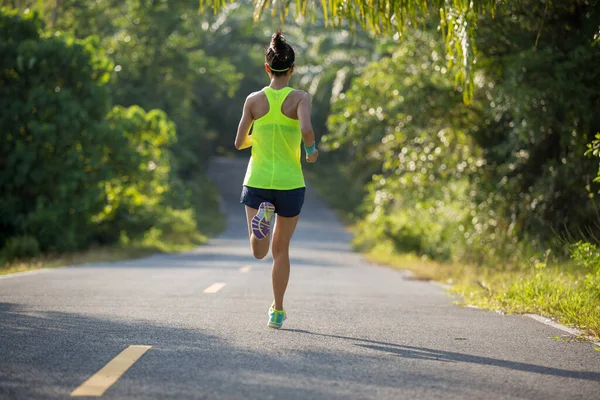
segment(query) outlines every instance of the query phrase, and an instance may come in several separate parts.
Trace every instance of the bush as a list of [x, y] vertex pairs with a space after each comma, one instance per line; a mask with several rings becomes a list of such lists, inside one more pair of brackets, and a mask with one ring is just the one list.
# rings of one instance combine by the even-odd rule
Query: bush
[[[321, 140], [326, 150], [342, 153], [338, 158], [351, 160], [355, 171], [369, 171], [368, 191], [362, 202], [357, 239], [365, 248], [384, 240], [400, 252], [409, 251], [443, 260], [461, 261], [478, 265], [521, 266], [530, 258], [551, 249], [553, 257], [566, 258], [568, 254], [560, 238], [568, 237], [570, 242], [600, 235], [597, 213], [600, 202], [592, 181], [598, 169], [597, 159], [584, 158], [585, 147], [600, 128], [599, 95], [600, 69], [588, 68], [600, 61], [600, 47], [591, 45], [590, 40], [597, 31], [598, 25], [583, 23], [584, 19], [600, 21], [600, 9], [574, 1], [555, 2], [550, 5], [527, 0], [520, 6], [514, 2], [498, 11], [497, 18], [482, 20], [477, 37], [480, 51], [475, 82], [477, 86], [472, 106], [465, 106], [448, 67], [443, 49], [429, 32], [411, 32], [400, 45], [394, 45], [392, 54], [366, 68], [332, 106], [328, 126], [330, 133]], [[588, 146], [588, 155], [600, 155], [600, 137]], [[546, 13], [555, 23], [545, 26], [542, 33], [537, 22]], [[322, 173], [342, 175], [337, 167]], [[530, 45], [538, 36], [537, 49]], [[345, 182], [337, 185], [344, 191]]]
[[175, 126], [162, 110], [145, 111], [137, 106], [126, 107], [117, 106], [107, 115], [106, 128], [120, 134], [121, 143], [112, 147], [107, 157], [113, 171], [111, 178], [102, 183], [106, 196], [106, 202], [103, 210], [95, 215], [93, 220], [98, 226], [97, 238], [100, 243], [115, 242], [123, 231], [132, 239], [143, 236], [147, 230], [160, 221], [168, 206], [167, 195], [173, 182], [178, 182], [177, 178], [170, 173], [171, 153], [168, 147], [175, 141]]
[[37, 257], [40, 253], [40, 247], [38, 241], [35, 237], [28, 235], [14, 237], [9, 239], [2, 250], [3, 258], [7, 261], [11, 261], [17, 259], [23, 259]]
[[580, 266], [596, 274], [600, 275], [600, 251], [595, 244], [592, 244], [588, 242], [579, 241], [579, 242], [572, 244], [570, 247], [571, 258]]
[[36, 14], [22, 15], [2, 10], [0, 14], [0, 86], [0, 204], [0, 241], [29, 232], [35, 232], [41, 250], [74, 250], [87, 244], [91, 216], [103, 209], [103, 190], [100, 183], [109, 177], [112, 171], [105, 163], [107, 148], [119, 141], [115, 133], [102, 127], [109, 105], [109, 94], [106, 85], [111, 67], [110, 61], [102, 56], [95, 39], [78, 41], [58, 36], [43, 36], [42, 23]]
[[[172, 170], [173, 158], [170, 149], [177, 143], [175, 125], [165, 112], [157, 109], [146, 111], [139, 106], [111, 107], [108, 87], [112, 63], [105, 57], [95, 38], [78, 40], [60, 35], [50, 35], [43, 31], [43, 23], [35, 13], [21, 15], [1, 9], [0, 17], [0, 125], [0, 244], [13, 236], [18, 244], [21, 236], [30, 232], [35, 233], [37, 247], [24, 247], [23, 256], [34, 251], [66, 252], [85, 248], [91, 244], [112, 244], [124, 237], [134, 240], [165, 238], [183, 238], [191, 235], [198, 225], [194, 213], [197, 209], [189, 198], [191, 193]], [[213, 188], [203, 184], [203, 197], [209, 197]], [[172, 187], [177, 188], [178, 196], [167, 196]], [[21, 257], [20, 247], [15, 244], [15, 256]]]

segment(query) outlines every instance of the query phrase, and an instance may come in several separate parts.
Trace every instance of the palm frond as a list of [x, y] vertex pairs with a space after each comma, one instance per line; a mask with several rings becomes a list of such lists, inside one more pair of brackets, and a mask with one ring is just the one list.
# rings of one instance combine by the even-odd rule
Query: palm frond
[[[439, 12], [440, 20], [440, 29], [445, 40], [449, 65], [456, 71], [457, 84], [463, 88], [463, 97], [466, 104], [471, 101], [474, 89], [473, 84], [474, 73], [473, 68], [476, 52], [474, 44], [475, 28], [478, 16], [488, 13], [493, 15], [496, 5], [500, 0], [293, 0], [253, 0], [255, 8], [254, 17], [257, 22], [269, 8], [274, 16], [278, 15], [283, 21], [293, 7], [296, 19], [307, 18], [314, 21], [315, 11], [321, 13], [326, 25], [338, 26], [347, 25], [352, 29], [361, 28], [379, 34], [401, 34], [407, 26], [417, 24], [419, 17], [430, 15], [432, 11]], [[200, 0], [200, 9], [211, 8], [216, 14], [227, 4], [226, 0]]]

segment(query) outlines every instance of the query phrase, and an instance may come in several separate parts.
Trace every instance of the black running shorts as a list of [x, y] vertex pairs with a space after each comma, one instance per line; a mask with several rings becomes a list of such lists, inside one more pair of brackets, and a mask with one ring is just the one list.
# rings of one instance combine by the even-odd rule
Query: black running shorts
[[294, 217], [300, 214], [304, 202], [306, 187], [289, 190], [284, 190], [262, 189], [245, 186], [243, 186], [240, 202], [241, 203], [257, 210], [262, 202], [267, 202], [271, 203], [275, 206], [276, 214], [280, 216], [289, 218]]

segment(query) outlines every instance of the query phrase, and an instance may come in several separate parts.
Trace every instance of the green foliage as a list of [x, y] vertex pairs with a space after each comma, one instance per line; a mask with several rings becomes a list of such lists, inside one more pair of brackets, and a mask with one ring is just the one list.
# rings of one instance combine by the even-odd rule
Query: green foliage
[[570, 244], [570, 249], [571, 257], [577, 264], [585, 269], [595, 273], [595, 274], [600, 275], [600, 251], [595, 244], [588, 243], [588, 242], [579, 241], [571, 245]]
[[6, 243], [2, 251], [2, 258], [9, 261], [20, 259], [36, 257], [40, 254], [40, 249], [38, 241], [35, 237], [28, 235], [23, 235], [10, 238]]
[[480, 151], [468, 134], [477, 121], [477, 116], [462, 103], [461, 96], [453, 88], [452, 78], [447, 73], [440, 46], [430, 47], [432, 35], [416, 31], [395, 54], [367, 67], [361, 77], [354, 80], [352, 86], [333, 106], [334, 113], [329, 121], [331, 134], [322, 141], [328, 149], [348, 152], [348, 158], [354, 160], [354, 172], [368, 182], [368, 194], [362, 207], [363, 221], [359, 226], [358, 243], [362, 246], [371, 247], [382, 241], [389, 241], [399, 251], [413, 251], [444, 259], [454, 256], [451, 249], [463, 237], [464, 226], [472, 226], [470, 213], [475, 207], [470, 190], [469, 176], [483, 165]]
[[[364, 249], [384, 242], [398, 251], [410, 251], [444, 260], [460, 260], [478, 265], [527, 265], [531, 256], [548, 251], [557, 256], [566, 256], [563, 237], [598, 234], [597, 201], [585, 188], [591, 180], [590, 167], [598, 163], [581, 157], [592, 133], [600, 128], [598, 91], [599, 71], [590, 67], [600, 61], [600, 51], [589, 43], [600, 15], [591, 6], [575, 1], [570, 5], [563, 4], [513, 3], [499, 9], [494, 20], [482, 20], [477, 38], [481, 52], [475, 81], [477, 88], [472, 106], [463, 105], [442, 55], [444, 51], [429, 32], [413, 31], [391, 56], [368, 66], [335, 103], [329, 122], [330, 133], [323, 141], [326, 148], [342, 159], [353, 162], [355, 174], [349, 179], [359, 179], [369, 189], [359, 213], [357, 244]], [[543, 18], [558, 22], [541, 30], [538, 21]]]
[[[180, 176], [186, 178], [200, 168], [214, 150], [212, 143], [222, 127], [212, 123], [216, 118], [210, 114], [219, 115], [220, 108], [233, 96], [241, 76], [226, 58], [215, 58], [206, 54], [205, 47], [208, 35], [196, 10], [188, 1], [150, 2], [131, 0], [111, 7], [109, 11], [115, 17], [112, 22], [111, 35], [106, 36], [103, 44], [116, 62], [113, 87], [115, 103], [126, 106], [137, 104], [146, 109], [161, 109], [175, 122], [179, 139], [173, 146], [177, 161], [175, 165]], [[232, 125], [226, 126], [233, 131]], [[99, 12], [98, 18], [103, 18]]]
[[401, 254], [380, 244], [366, 255], [371, 262], [386, 264], [404, 270], [412, 270], [414, 279], [427, 280], [435, 280], [453, 285], [451, 291], [463, 297], [461, 303], [480, 307], [480, 308], [511, 313], [535, 313], [552, 318], [560, 323], [580, 328], [587, 334], [600, 338], [600, 276], [592, 274], [587, 269], [583, 269], [574, 262], [563, 262], [559, 264], [548, 262], [531, 262], [526, 267], [501, 270], [491, 267], [460, 263], [443, 263], [406, 253]]
[[2, 227], [0, 240], [23, 233], [35, 235], [42, 249], [71, 250], [85, 243], [88, 238], [86, 234], [90, 215], [102, 209], [102, 191], [98, 184], [109, 176], [109, 172], [103, 162], [106, 145], [114, 139], [113, 132], [101, 127], [108, 107], [108, 91], [106, 86], [109, 76], [110, 62], [100, 54], [93, 40], [78, 41], [59, 37], [41, 37], [38, 30], [42, 23], [36, 15], [22, 16], [12, 13], [1, 13], [0, 18], [0, 43], [2, 62], [0, 94], [2, 145], [0, 149], [0, 223]]
[[[488, 169], [481, 179], [485, 192], [495, 192], [497, 210], [508, 217], [517, 232], [530, 234], [527, 238], [533, 246], [543, 251], [545, 247], [560, 247], [551, 241], [558, 235], [578, 235], [595, 226], [597, 201], [585, 189], [592, 179], [591, 172], [596, 163], [582, 157], [586, 145], [600, 126], [600, 118], [594, 110], [600, 107], [600, 99], [597, 95], [600, 75], [597, 69], [589, 67], [600, 62], [600, 49], [591, 45], [591, 39], [600, 19], [598, 8], [581, 1], [553, 2], [546, 5], [532, 2], [512, 2], [504, 9], [499, 9], [495, 19], [481, 24], [479, 34], [482, 73], [478, 103], [486, 113], [484, 123], [475, 138], [484, 149]], [[538, 20], [553, 21], [540, 27]]]
[[[164, 111], [156, 109], [147, 112], [137, 105], [111, 107], [111, 73], [114, 64], [104, 55], [97, 38], [74, 39], [68, 35], [47, 33], [39, 14], [26, 11], [22, 14], [3, 9], [0, 15], [0, 47], [3, 60], [0, 78], [0, 104], [6, 112], [0, 117], [1, 144], [0, 151], [0, 247], [4, 247], [4, 259], [33, 256], [40, 252], [62, 252], [85, 248], [94, 243], [107, 244], [121, 242], [168, 250], [175, 241], [180, 247], [204, 242], [204, 236], [197, 232], [203, 210], [215, 210], [219, 207], [211, 192], [215, 190], [203, 180], [195, 177], [188, 185], [182, 182], [172, 167], [174, 160], [172, 150], [178, 141], [175, 124]], [[190, 197], [200, 193], [199, 185], [206, 189], [203, 199]], [[189, 189], [171, 193], [171, 188], [189, 187]]]
[[249, 67], [260, 67], [260, 62], [254, 66], [248, 63], [247, 38], [243, 37], [253, 25], [242, 15], [227, 25], [213, 17], [198, 15], [197, 6], [186, 0], [155, 1], [135, 0], [118, 1], [114, 0], [95, 1], [63, 0], [58, 3], [23, 0], [17, 2], [21, 9], [30, 8], [40, 12], [49, 25], [48, 33], [54, 32], [67, 33], [81, 39], [93, 36], [99, 37], [99, 45], [114, 62], [109, 86], [113, 103], [127, 107], [137, 104], [144, 109], [162, 109], [176, 125], [178, 140], [171, 146], [174, 152], [173, 169], [180, 177], [187, 179], [196, 171], [202, 168], [216, 148], [220, 146], [224, 131], [235, 132], [238, 114], [241, 107], [231, 107], [231, 103], [243, 77], [237, 67], [247, 71]]
[[[585, 153], [586, 156], [589, 156], [600, 157], [600, 133], [595, 134], [595, 138], [592, 142], [587, 145], [588, 149]], [[597, 175], [594, 179], [594, 182], [600, 182], [600, 166], [599, 164]]]
[[[383, 0], [375, 3], [365, 0], [344, 1], [334, 0], [327, 2], [312, 0], [299, 0], [294, 3], [286, 0], [254, 0], [255, 9], [254, 16], [255, 21], [259, 20], [264, 12], [271, 7], [273, 17], [279, 14], [282, 24], [290, 9], [294, 8], [296, 20], [310, 18], [314, 24], [317, 9], [321, 10], [326, 25], [341, 26], [347, 25], [353, 30], [358, 26], [369, 30], [378, 35], [384, 33], [401, 37], [409, 26], [421, 24], [420, 16], [439, 15], [439, 27], [445, 39], [445, 48], [447, 52], [447, 63], [449, 67], [457, 66], [455, 78], [457, 83], [462, 85], [464, 101], [470, 104], [474, 91], [474, 64], [476, 53], [474, 37], [476, 24], [479, 16], [486, 13], [493, 14], [496, 8], [496, 0], [476, 0], [472, 1], [456, 0], [436, 0], [432, 1], [418, 0], [405, 1]], [[226, 2], [219, 0], [200, 0], [201, 11], [205, 6], [211, 6], [215, 13], [225, 7]]]
[[582, 276], [578, 274], [566, 274], [558, 268], [553, 268], [536, 273], [517, 273], [507, 274], [495, 280], [492, 294], [483, 292], [472, 287], [458, 289], [468, 303], [491, 309], [500, 309], [515, 313], [534, 313], [554, 317], [562, 323], [574, 325], [595, 336], [600, 338], [600, 289], [600, 276], [590, 274]]
[[108, 130], [120, 133], [123, 143], [112, 148], [111, 153], [106, 155], [105, 162], [109, 162], [115, 170], [112, 178], [102, 182], [107, 200], [103, 209], [93, 217], [93, 221], [99, 225], [102, 233], [101, 238], [103, 242], [114, 242], [122, 231], [133, 237], [144, 234], [164, 212], [164, 195], [169, 191], [170, 169], [170, 154], [169, 147], [175, 138], [174, 124], [168, 119], [165, 113], [159, 110], [153, 110], [147, 113], [137, 105], [127, 108], [117, 106], [107, 115], [106, 126]]
[[[359, 207], [350, 210], [356, 217], [356, 245], [374, 260], [414, 270], [418, 277], [451, 282], [469, 304], [512, 312], [532, 312], [556, 317], [563, 323], [578, 325], [596, 336], [600, 335], [600, 255], [594, 243], [599, 235], [598, 200], [591, 189], [598, 160], [583, 157], [587, 145], [588, 155], [597, 156], [600, 137], [593, 140], [592, 134], [600, 130], [599, 70], [600, 55], [595, 37], [600, 19], [599, 9], [583, 1], [555, 2], [508, 2], [498, 9], [494, 20], [480, 18], [476, 40], [480, 50], [473, 82], [475, 89], [472, 105], [464, 106], [442, 55], [444, 51], [431, 32], [409, 30], [401, 45], [385, 43], [379, 46], [389, 49], [380, 60], [367, 66], [335, 100], [329, 120], [329, 133], [323, 140], [324, 158], [342, 159], [344, 165], [328, 168], [319, 179], [330, 183], [330, 193], [345, 191], [349, 185], [368, 188]], [[328, 197], [343, 210], [347, 200]]]
[[591, 143], [587, 145], [588, 148], [585, 154], [586, 155], [592, 155], [596, 157], [600, 157], [600, 133], [595, 134], [595, 138]]

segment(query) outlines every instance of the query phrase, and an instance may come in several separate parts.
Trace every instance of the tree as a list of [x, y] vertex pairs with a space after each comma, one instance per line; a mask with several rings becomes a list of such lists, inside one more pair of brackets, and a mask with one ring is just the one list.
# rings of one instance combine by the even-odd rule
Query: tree
[[195, 216], [181, 183], [172, 171], [173, 158], [170, 149], [176, 142], [175, 125], [162, 110], [145, 111], [139, 106], [111, 108], [110, 81], [113, 65], [103, 54], [95, 37], [80, 40], [45, 32], [40, 15], [35, 13], [20, 14], [3, 10], [0, 14], [0, 49], [2, 56], [0, 75], [0, 105], [4, 111], [0, 118], [0, 250], [9, 238], [11, 249], [5, 250], [5, 257], [34, 256], [32, 249], [63, 252], [83, 248], [93, 243], [111, 244], [124, 238], [138, 239], [152, 233], [154, 239], [160, 239], [164, 233], [179, 231], [178, 239], [194, 241], [197, 234]]
[[173, 178], [170, 173], [172, 158], [170, 147], [176, 139], [175, 126], [162, 110], [151, 110], [146, 112], [138, 106], [124, 107], [115, 105], [106, 118], [105, 129], [114, 133], [118, 140], [105, 155], [104, 162], [110, 163], [113, 174], [100, 184], [107, 194], [104, 208], [92, 217], [97, 226], [96, 239], [101, 242], [112, 243], [118, 240], [121, 234], [130, 238], [139, 238], [161, 220], [161, 215], [169, 211], [169, 205], [165, 201], [165, 197], [169, 192], [173, 183], [178, 185], [178, 180]]
[[[431, 36], [416, 46], [417, 31], [400, 45], [391, 60], [384, 59], [366, 69], [333, 108], [329, 134], [323, 141], [328, 148], [344, 154], [348, 163], [356, 163], [350, 184], [365, 170], [369, 191], [362, 204], [364, 220], [361, 237], [366, 241], [387, 240], [403, 250], [409, 249], [440, 258], [451, 257], [479, 263], [517, 262], [532, 254], [550, 249], [555, 253], [565, 255], [564, 239], [599, 237], [598, 200], [592, 181], [598, 167], [597, 160], [583, 158], [587, 144], [600, 129], [600, 115], [594, 111], [600, 108], [600, 71], [592, 66], [600, 64], [600, 49], [594, 43], [600, 20], [600, 10], [590, 2], [575, 0], [545, 4], [535, 1], [510, 2], [498, 11], [495, 18], [480, 21], [477, 39], [480, 50], [475, 95], [471, 106], [458, 105], [447, 71]], [[460, 149], [446, 150], [440, 145], [446, 142], [460, 144]], [[590, 155], [600, 147], [594, 141], [590, 146]], [[540, 20], [552, 21], [540, 28]], [[438, 148], [442, 153], [436, 154], [431, 150]]]
[[495, 19], [480, 23], [478, 36], [481, 74], [475, 102], [486, 115], [474, 137], [485, 150], [487, 170], [481, 178], [480, 192], [494, 193], [496, 209], [511, 219], [512, 225], [532, 246], [553, 246], [557, 236], [588, 235], [590, 229], [596, 234], [598, 199], [591, 198], [585, 188], [593, 179], [594, 162], [583, 157], [587, 144], [600, 129], [600, 116], [594, 110], [600, 109], [600, 70], [591, 66], [600, 64], [600, 48], [593, 45], [593, 38], [600, 24], [600, 9], [594, 2], [574, 0], [544, 3], [532, 1], [508, 2], [506, 7], [499, 9]]
[[[400, 36], [412, 25], [418, 25], [421, 17], [439, 12], [439, 25], [444, 36], [446, 45], [447, 60], [450, 67], [456, 66], [456, 80], [462, 85], [464, 100], [470, 102], [474, 92], [473, 80], [474, 76], [473, 68], [476, 54], [474, 37], [476, 24], [480, 15], [485, 13], [494, 14], [497, 0], [409, 0], [405, 1], [387, 0], [374, 1], [368, 0], [355, 0], [351, 1], [335, 0], [320, 2], [316, 0], [298, 0], [293, 4], [288, 0], [254, 0], [255, 8], [254, 18], [257, 22], [270, 6], [273, 15], [279, 15], [282, 23], [289, 12], [290, 7], [294, 8], [296, 20], [307, 18], [314, 20], [317, 9], [321, 11], [326, 23], [336, 26], [346, 25], [353, 29], [359, 26], [379, 34], [383, 33]], [[209, 5], [215, 13], [224, 8], [226, 2], [222, 0], [200, 0], [201, 9]]]
[[103, 129], [103, 120], [109, 108], [108, 80], [111, 63], [101, 55], [94, 39], [78, 41], [61, 37], [44, 37], [40, 34], [43, 23], [37, 14], [19, 15], [13, 12], [1, 11], [0, 16], [0, 52], [2, 59], [0, 74], [0, 105], [3, 111], [0, 118], [1, 145], [0, 150], [0, 240], [19, 234], [32, 234], [39, 240], [42, 250], [52, 249], [63, 250], [76, 248], [87, 242], [87, 228], [92, 214], [103, 208], [103, 190], [98, 184], [110, 175], [110, 170], [103, 162], [104, 153], [113, 140], [110, 131]]
[[[174, 158], [174, 169], [181, 177], [188, 178], [203, 167], [214, 151], [222, 131], [235, 132], [234, 118], [230, 118], [231, 107], [230, 102], [238, 86], [242, 75], [228, 60], [249, 52], [232, 51], [236, 42], [223, 46], [222, 37], [213, 35], [210, 29], [213, 25], [208, 16], [199, 15], [195, 5], [186, 0], [153, 1], [141, 0], [107, 0], [90, 2], [86, 0], [61, 0], [59, 15], [55, 23], [51, 23], [55, 3], [36, 0], [25, 0], [19, 6], [23, 10], [29, 7], [40, 12], [52, 30], [67, 33], [81, 39], [91, 36], [98, 37], [100, 46], [114, 62], [110, 85], [112, 103], [128, 107], [136, 104], [146, 110], [162, 109], [176, 123], [178, 140], [173, 144]], [[10, 0], [0, 0], [6, 3], [15, 3]], [[240, 64], [248, 69], [248, 63]], [[235, 35], [228, 34], [227, 39]]]
[[470, 218], [469, 214], [475, 205], [470, 197], [469, 177], [476, 171], [482, 153], [468, 133], [479, 121], [478, 116], [462, 103], [461, 95], [453, 89], [453, 79], [449, 77], [442, 56], [443, 46], [436, 45], [430, 32], [414, 31], [392, 55], [369, 65], [333, 106], [333, 112], [329, 120], [330, 133], [324, 140], [325, 148], [347, 153], [347, 162], [352, 165], [347, 185], [353, 188], [350, 193], [364, 185], [368, 188], [360, 209], [364, 217], [358, 231], [358, 241], [365, 246], [384, 245], [398, 251], [411, 251], [442, 259], [457, 256], [452, 248], [455, 243], [451, 239], [461, 235], [456, 227]]

